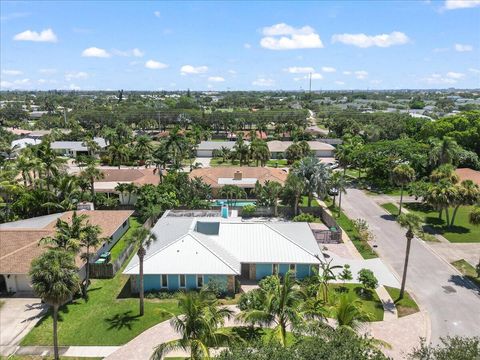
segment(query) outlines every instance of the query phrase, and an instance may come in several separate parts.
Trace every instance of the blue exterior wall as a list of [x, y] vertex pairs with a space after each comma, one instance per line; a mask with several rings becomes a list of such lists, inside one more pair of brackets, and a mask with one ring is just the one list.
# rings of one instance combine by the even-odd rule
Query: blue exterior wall
[[[158, 275], [144, 275], [144, 291], [160, 290], [160, 276]], [[137, 277], [138, 282], [139, 280], [139, 278], [141, 277]]]
[[225, 275], [204, 275], [204, 285], [208, 284], [208, 282], [212, 280], [217, 281], [217, 283], [224, 284], [224, 286], [227, 286], [227, 276]]
[[195, 275], [186, 275], [186, 288], [189, 289], [196, 289], [197, 285], [197, 276]]
[[279, 267], [279, 275], [284, 276], [285, 276], [285, 275], [289, 270], [289, 266], [291, 265], [287, 264], [280, 264]]
[[256, 264], [256, 280], [260, 280], [263, 278], [267, 276], [272, 275], [272, 264]]
[[[177, 275], [168, 275], [168, 290], [173, 290], [171, 291], [178, 290], [179, 288], [179, 276]], [[160, 277], [160, 275], [158, 275], [156, 276]]]
[[306, 264], [297, 264], [296, 267], [296, 276], [297, 278], [302, 279], [309, 276], [310, 274], [310, 266], [312, 265]]

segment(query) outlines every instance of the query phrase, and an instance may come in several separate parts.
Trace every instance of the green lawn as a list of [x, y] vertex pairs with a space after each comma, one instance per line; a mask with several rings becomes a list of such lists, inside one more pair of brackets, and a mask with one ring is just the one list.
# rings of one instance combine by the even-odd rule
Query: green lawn
[[272, 159], [267, 162], [267, 166], [272, 167], [288, 167], [288, 161], [284, 159]]
[[[480, 242], [480, 226], [474, 226], [469, 223], [468, 218], [473, 206], [466, 206], [460, 207], [457, 213], [454, 226], [446, 226], [445, 215], [444, 213], [442, 219], [439, 219], [438, 215], [438, 211], [435, 211], [430, 207], [424, 204], [416, 203], [405, 203], [405, 206], [408, 210], [417, 214], [423, 219], [424, 223], [428, 225], [436, 232], [440, 234], [453, 243], [459, 243]], [[450, 218], [453, 212], [453, 207], [450, 210]]]
[[[11, 355], [7, 357], [1, 357], [0, 355], [0, 359], [11, 360], [53, 360], [54, 358], [53, 356], [27, 355]], [[68, 357], [60, 356], [61, 360], [97, 360], [104, 359], [101, 357]]]
[[[224, 163], [223, 160], [220, 156], [220, 158], [212, 158], [210, 162], [210, 166], [212, 167], [227, 166], [240, 166], [239, 161], [237, 160], [229, 160], [227, 159]], [[250, 162], [249, 165], [244, 164], [243, 166], [254, 166], [254, 162]]]
[[137, 217], [130, 217], [129, 224], [130, 226], [126, 233], [122, 236], [112, 248], [110, 252], [111, 252], [111, 260], [112, 262], [116, 260], [121, 253], [128, 245], [128, 240], [135, 229], [141, 226], [142, 225]]
[[419, 311], [418, 305], [416, 303], [407, 291], [405, 291], [403, 299], [399, 300], [400, 289], [391, 287], [385, 286], [385, 288], [394, 302], [397, 309], [398, 317], [401, 317], [413, 314]]
[[[89, 290], [89, 299], [86, 303], [83, 299], [78, 299], [61, 308], [59, 315], [59, 345], [120, 345], [124, 344], [152, 326], [169, 318], [162, 311], [178, 312], [177, 300], [145, 300], [145, 314], [142, 318], [138, 316], [139, 301], [135, 298], [116, 299], [124, 287], [128, 278], [120, 272], [112, 279], [102, 280], [93, 280]], [[52, 318], [50, 313], [39, 321], [39, 322], [22, 341], [21, 345], [52, 345]]]
[[389, 203], [385, 203], [380, 206], [383, 208], [388, 212], [394, 216], [397, 216], [399, 211], [399, 209], [395, 204]]
[[357, 169], [347, 169], [346, 172], [346, 176], [354, 179], [358, 179], [360, 177], [364, 177], [366, 174], [367, 173], [363, 170], [360, 171], [360, 175], [359, 172]]
[[361, 241], [358, 231], [355, 229], [353, 221], [346, 216], [342, 211], [339, 216], [337, 216], [338, 208], [333, 209], [333, 204], [331, 199], [327, 198], [325, 202], [333, 215], [337, 223], [347, 234], [356, 248], [364, 259], [378, 258], [378, 256], [372, 248], [368, 244]]
[[468, 279], [480, 287], [480, 278], [477, 274], [475, 267], [473, 266], [465, 260], [463, 259], [450, 263], [458, 270]]
[[357, 299], [361, 301], [361, 306], [363, 310], [371, 316], [371, 321], [382, 321], [384, 316], [384, 312], [382, 303], [379, 298], [375, 291], [370, 291], [365, 293], [361, 293], [363, 288], [361, 284], [329, 284], [329, 288], [331, 292], [334, 291], [340, 294], [347, 292], [351, 294]]
[[[300, 204], [300, 206], [305, 207], [309, 206], [308, 205], [308, 196], [302, 196]], [[311, 207], [318, 207], [319, 205], [316, 199], [312, 199]]]

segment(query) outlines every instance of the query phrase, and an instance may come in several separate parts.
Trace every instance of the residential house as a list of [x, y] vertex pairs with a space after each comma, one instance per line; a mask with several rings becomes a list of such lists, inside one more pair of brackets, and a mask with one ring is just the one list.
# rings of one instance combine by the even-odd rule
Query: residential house
[[223, 148], [223, 147], [229, 149], [230, 151], [233, 150], [234, 146], [235, 146], [235, 142], [229, 141], [203, 141], [197, 146], [196, 153], [197, 157], [213, 157], [213, 153], [215, 150], [219, 150]]
[[[70, 222], [74, 211], [60, 213], [0, 224], [0, 293], [24, 292], [31, 293], [32, 289], [28, 274], [32, 260], [46, 251], [46, 247], [38, 244], [42, 238], [55, 235], [55, 225], [58, 219]], [[95, 254], [94, 260], [102, 253], [110, 250], [129, 228], [129, 219], [133, 211], [94, 210], [90, 211], [77, 211], [77, 214], [83, 214], [87, 215], [88, 222], [93, 225], [98, 225], [101, 229], [100, 237], [107, 239], [99, 248], [92, 250]], [[83, 266], [83, 262], [77, 255], [76, 262], [80, 269]]]
[[[52, 149], [64, 156], [76, 157], [77, 155], [88, 154], [88, 148], [83, 141], [55, 141], [51, 143], [51, 149]], [[97, 143], [101, 150], [105, 149], [107, 146], [105, 139], [96, 136], [93, 140]]]
[[[310, 228], [307, 223], [281, 222], [243, 222], [238, 218], [186, 217], [188, 216], [170, 217], [168, 213], [156, 223], [152, 230], [158, 239], [147, 250], [144, 260], [144, 288], [146, 292], [163, 290], [174, 291], [181, 289], [198, 289], [214, 281], [229, 293], [234, 293], [236, 280], [258, 281], [267, 276], [274, 274], [284, 275], [291, 269], [299, 280], [310, 275], [313, 267], [317, 269], [323, 256]], [[139, 275], [139, 264], [138, 257], [134, 257], [126, 267], [124, 273], [130, 275], [132, 291], [138, 293]]]
[[460, 182], [464, 180], [470, 180], [474, 182], [476, 184], [480, 186], [480, 171], [475, 170], [468, 168], [459, 168], [455, 170], [455, 171], [459, 178]]
[[[335, 148], [332, 145], [318, 141], [307, 141], [314, 156], [319, 157], [327, 157], [331, 158], [334, 157], [334, 152]], [[281, 141], [275, 140], [273, 141], [269, 141], [268, 145], [272, 158], [277, 159], [281, 159], [285, 158], [286, 150], [294, 143], [291, 141]]]
[[192, 179], [196, 177], [201, 178], [203, 182], [211, 186], [214, 197], [218, 194], [219, 189], [226, 185], [236, 185], [246, 190], [248, 195], [254, 187], [257, 181], [263, 185], [267, 180], [279, 182], [283, 186], [288, 176], [288, 171], [283, 169], [266, 167], [214, 167], [210, 168], [201, 168], [192, 170], [188, 176]]

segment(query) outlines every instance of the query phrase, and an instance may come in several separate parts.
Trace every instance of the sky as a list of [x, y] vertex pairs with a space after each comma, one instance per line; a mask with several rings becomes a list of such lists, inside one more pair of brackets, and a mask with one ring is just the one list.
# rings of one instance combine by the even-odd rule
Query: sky
[[56, 89], [79, 90], [248, 90], [308, 90], [311, 75], [313, 90], [468, 88], [480, 88], [480, 0], [398, 1], [372, 1], [285, 1], [281, 2], [239, 1], [235, 2], [205, 1], [184, 2], [128, 1], [0, 1], [0, 75], [2, 90], [41, 90]]

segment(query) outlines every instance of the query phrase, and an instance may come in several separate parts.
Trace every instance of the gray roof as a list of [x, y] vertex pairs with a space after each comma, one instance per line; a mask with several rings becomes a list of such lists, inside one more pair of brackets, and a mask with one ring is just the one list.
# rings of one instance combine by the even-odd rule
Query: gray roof
[[19, 229], [42, 229], [65, 214], [64, 212], [59, 213], [42, 216], [11, 222], [0, 224], [0, 230]]
[[223, 147], [225, 147], [231, 150], [235, 145], [235, 141], [203, 141], [198, 145], [197, 150], [218, 150], [222, 148]]
[[[83, 141], [56, 141], [51, 143], [51, 148], [55, 150], [63, 150], [65, 149], [75, 151], [88, 151], [88, 148], [85, 146]], [[106, 147], [106, 143], [105, 139], [101, 138], [94, 138], [94, 141], [101, 147], [99, 148], [104, 148]]]

